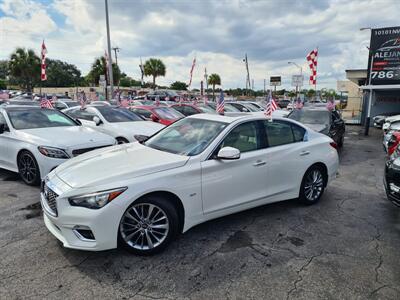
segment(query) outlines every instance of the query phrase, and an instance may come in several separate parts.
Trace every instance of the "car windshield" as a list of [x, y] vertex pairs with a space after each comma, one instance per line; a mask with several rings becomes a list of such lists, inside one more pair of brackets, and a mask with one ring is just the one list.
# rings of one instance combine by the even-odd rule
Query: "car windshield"
[[210, 107], [206, 105], [199, 105], [198, 107], [203, 113], [216, 114], [218, 113], [213, 109]]
[[184, 118], [184, 115], [177, 111], [171, 108], [167, 107], [157, 107], [159, 108], [154, 108], [154, 112], [162, 119], [169, 120], [175, 120], [179, 119]]
[[111, 123], [124, 122], [143, 121], [143, 119], [139, 117], [139, 116], [132, 112], [127, 109], [123, 108], [104, 106], [95, 107], [97, 108], [97, 109], [107, 121]]
[[13, 127], [18, 130], [40, 128], [55, 127], [74, 126], [78, 125], [71, 119], [66, 116], [62, 113], [56, 110], [50, 109], [10, 109], [6, 111], [8, 115]]
[[288, 118], [298, 121], [305, 124], [329, 124], [330, 122], [330, 113], [328, 110], [322, 111], [324, 110], [307, 110], [302, 109], [298, 110], [294, 110], [292, 113], [289, 114]]
[[249, 109], [251, 112], [256, 112], [261, 110], [259, 108], [254, 106], [249, 103], [242, 103], [242, 105]]
[[226, 123], [194, 118], [186, 118], [180, 120], [161, 131], [144, 143], [146, 146], [171, 153], [188, 156], [193, 156], [201, 153], [216, 137], [227, 125]]

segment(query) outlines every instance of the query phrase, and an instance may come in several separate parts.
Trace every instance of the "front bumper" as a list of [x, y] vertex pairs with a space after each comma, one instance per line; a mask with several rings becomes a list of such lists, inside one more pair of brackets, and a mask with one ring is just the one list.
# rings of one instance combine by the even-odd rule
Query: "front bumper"
[[387, 167], [386, 167], [384, 179], [384, 185], [386, 193], [388, 200], [392, 202], [396, 206], [400, 207], [400, 182], [397, 177], [398, 175], [397, 176], [392, 173], [394, 172]]
[[[50, 212], [43, 193], [41, 193], [41, 202], [44, 218], [44, 222], [47, 228], [56, 238], [62, 242], [64, 247], [68, 248], [91, 251], [99, 251], [117, 248], [117, 241], [119, 222], [122, 215], [120, 207], [111, 202], [104, 207], [96, 210], [87, 208], [70, 206], [67, 199], [57, 198], [57, 209], [58, 215], [56, 216]], [[94, 239], [88, 239], [84, 238], [77, 232], [76, 228], [84, 228], [89, 229], [93, 233]]]

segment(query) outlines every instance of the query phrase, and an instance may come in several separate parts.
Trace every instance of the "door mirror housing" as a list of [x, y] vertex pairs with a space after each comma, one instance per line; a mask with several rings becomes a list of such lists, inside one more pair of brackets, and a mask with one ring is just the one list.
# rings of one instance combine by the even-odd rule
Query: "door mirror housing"
[[143, 135], [135, 135], [134, 137], [138, 142], [142, 144], [143, 143], [149, 139], [149, 136]]
[[97, 116], [94, 116], [93, 118], [93, 122], [97, 125], [95, 126], [98, 126], [102, 123], [101, 119]]
[[151, 115], [150, 117], [153, 122], [159, 122], [160, 121], [158, 117], [156, 115], [152, 114]]
[[218, 151], [217, 158], [225, 160], [232, 160], [239, 159], [240, 157], [240, 150], [239, 150], [236, 148], [231, 147], [227, 146], [229, 147], [224, 147]]

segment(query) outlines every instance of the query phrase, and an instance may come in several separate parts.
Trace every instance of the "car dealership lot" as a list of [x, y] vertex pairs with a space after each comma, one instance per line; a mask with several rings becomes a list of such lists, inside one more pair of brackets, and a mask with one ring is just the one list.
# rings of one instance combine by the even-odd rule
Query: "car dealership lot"
[[150, 257], [138, 257], [119, 250], [96, 253], [76, 251], [62, 248], [57, 240], [48, 232], [43, 223], [39, 202], [39, 189], [26, 186], [12, 173], [0, 170], [0, 298], [79, 298], [192, 299], [216, 298], [253, 299], [368, 298], [395, 299], [400, 297], [399, 259], [400, 239], [400, 210], [392, 205], [386, 198], [382, 184], [384, 161], [380, 132], [374, 129], [372, 136], [367, 138], [357, 133], [363, 130], [359, 127], [348, 127], [341, 157], [340, 175], [328, 187], [320, 203], [306, 207], [290, 201], [265, 206], [205, 223], [192, 229], [169, 246], [163, 253]]

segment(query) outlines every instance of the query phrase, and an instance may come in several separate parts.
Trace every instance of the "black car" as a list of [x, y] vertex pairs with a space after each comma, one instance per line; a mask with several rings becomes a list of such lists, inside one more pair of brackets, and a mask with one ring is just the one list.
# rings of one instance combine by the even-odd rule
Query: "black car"
[[325, 108], [321, 107], [308, 107], [306, 108], [293, 110], [288, 116], [288, 118], [298, 121], [316, 131], [324, 134], [330, 137], [337, 143], [338, 147], [342, 147], [343, 146], [345, 131], [345, 123], [341, 116], [339, 112], [335, 110], [331, 111]]
[[395, 205], [400, 207], [400, 147], [398, 147], [391, 157], [387, 161], [385, 167], [384, 184], [387, 196], [390, 201]]
[[170, 101], [176, 101], [178, 97], [178, 94], [172, 91], [164, 90], [157, 90], [153, 92], [151, 92], [146, 95], [148, 100], [152, 100], [155, 101], [157, 97], [158, 97], [160, 101], [168, 100], [167, 97], [169, 98]]

